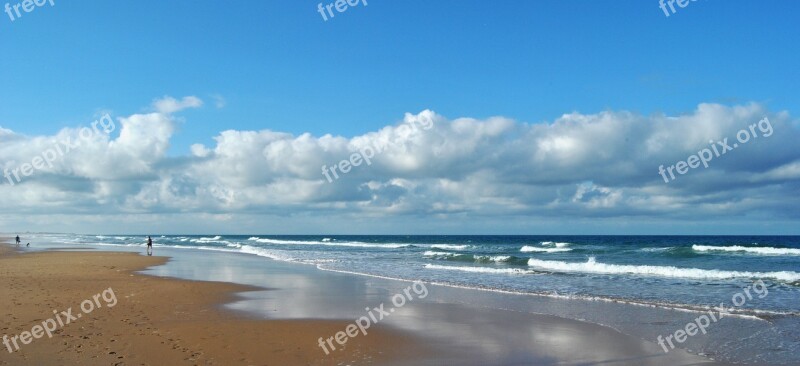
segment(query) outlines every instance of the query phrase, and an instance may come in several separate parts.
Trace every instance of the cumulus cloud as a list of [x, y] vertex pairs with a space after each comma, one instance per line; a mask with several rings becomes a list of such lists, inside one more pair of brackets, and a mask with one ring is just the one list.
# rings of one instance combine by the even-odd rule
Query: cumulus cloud
[[[579, 218], [638, 217], [675, 220], [755, 216], [797, 219], [800, 184], [800, 154], [794, 146], [800, 135], [797, 122], [786, 112], [772, 113], [758, 103], [736, 106], [701, 104], [692, 112], [676, 116], [645, 116], [623, 111], [606, 111], [594, 114], [568, 113], [548, 123], [528, 124], [501, 117], [480, 120], [471, 118], [448, 119], [429, 110], [405, 115], [402, 121], [359, 136], [292, 134], [267, 129], [255, 131], [226, 130], [216, 135], [214, 147], [194, 143], [186, 156], [172, 157], [165, 154], [175, 130], [174, 112], [203, 105], [197, 97], [163, 98], [154, 102], [155, 112], [118, 117], [119, 134], [96, 136], [57, 163], [12, 186], [6, 180], [0, 188], [0, 204], [25, 213], [78, 213], [95, 212], [215, 215], [245, 214], [298, 215], [323, 218], [333, 214], [354, 218], [425, 217], [438, 219], [498, 216]], [[660, 165], [670, 166], [709, 146], [709, 142], [730, 138], [767, 116], [775, 130], [771, 136], [758, 138], [712, 161], [709, 168], [693, 169], [667, 185], [657, 171]], [[12, 169], [67, 136], [77, 136], [78, 130], [65, 129], [52, 136], [26, 136], [0, 128], [2, 168]], [[368, 164], [361, 164], [331, 183], [322, 175], [322, 166], [332, 167], [368, 146], [383, 146]]]
[[196, 108], [202, 106], [202, 101], [198, 98], [194, 96], [187, 96], [179, 100], [169, 96], [164, 97], [153, 102], [153, 107], [158, 113], [165, 114], [170, 114], [189, 108]]

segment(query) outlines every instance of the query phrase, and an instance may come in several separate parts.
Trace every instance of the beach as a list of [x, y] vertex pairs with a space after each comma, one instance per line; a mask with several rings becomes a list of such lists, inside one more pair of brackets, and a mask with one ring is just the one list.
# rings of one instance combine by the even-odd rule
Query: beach
[[[3, 333], [13, 337], [53, 316], [53, 310], [73, 309], [78, 314], [85, 300], [111, 287], [117, 299], [109, 304], [107, 295], [94, 303], [101, 306], [52, 333], [20, 346], [18, 351], [0, 354], [0, 365], [162, 365], [167, 364], [218, 365], [438, 365], [445, 364], [476, 365], [673, 365], [720, 364], [678, 349], [665, 354], [657, 344], [632, 337], [603, 326], [554, 316], [470, 306], [471, 301], [484, 302], [486, 294], [427, 284], [424, 299], [408, 282], [322, 271], [310, 266], [267, 260], [254, 256], [161, 248], [157, 251], [173, 257], [150, 257], [134, 253], [53, 245], [51, 250], [19, 252], [6, 244], [0, 257], [2, 276]], [[336, 343], [335, 334], [344, 331], [369, 309], [392, 303], [405, 288], [409, 303], [386, 314], [386, 318], [354, 337], [348, 337], [344, 346]], [[332, 335], [337, 349], [326, 354], [319, 343]], [[211, 282], [212, 277], [224, 282]]]
[[112, 288], [118, 299], [116, 306], [97, 309], [56, 331], [51, 338], [44, 336], [25, 345], [19, 342], [20, 350], [13, 353], [0, 352], [0, 365], [333, 365], [367, 359], [378, 362], [392, 358], [407, 357], [408, 350], [421, 351], [425, 346], [412, 344], [407, 336], [388, 330], [374, 329], [369, 336], [349, 341], [345, 350], [320, 358], [315, 335], [319, 333], [334, 333], [345, 326], [345, 322], [321, 320], [296, 321], [258, 320], [220, 309], [218, 305], [233, 299], [236, 293], [253, 289], [245, 286], [222, 283], [173, 280], [137, 274], [133, 271], [164, 263], [166, 258], [114, 252], [68, 252], [18, 253], [4, 245], [0, 258], [2, 277], [2, 295], [0, 302], [3, 311], [2, 332], [7, 335], [18, 334], [52, 316], [52, 311], [72, 308], [74, 316], [82, 301], [107, 288]]

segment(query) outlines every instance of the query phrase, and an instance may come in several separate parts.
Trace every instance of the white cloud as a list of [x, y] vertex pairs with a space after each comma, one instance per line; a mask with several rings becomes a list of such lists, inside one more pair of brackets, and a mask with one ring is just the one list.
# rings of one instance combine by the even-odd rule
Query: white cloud
[[[685, 220], [763, 215], [797, 220], [800, 154], [795, 148], [800, 132], [787, 112], [770, 113], [758, 104], [731, 107], [702, 103], [693, 113], [677, 116], [643, 116], [625, 112], [608, 111], [595, 114], [569, 113], [548, 124], [527, 124], [500, 117], [483, 120], [464, 118], [449, 120], [430, 111], [405, 115], [403, 122], [356, 137], [297, 135], [273, 131], [223, 131], [214, 138], [216, 146], [192, 145], [190, 155], [170, 158], [166, 153], [175, 130], [174, 112], [203, 105], [199, 98], [164, 98], [153, 103], [157, 112], [119, 117], [119, 136], [96, 136], [50, 169], [44, 169], [17, 185], [0, 184], [0, 204], [17, 212], [59, 214], [97, 212], [170, 215], [299, 215], [308, 220], [327, 217], [372, 218], [425, 217], [443, 221], [485, 217], [549, 217], [572, 218], [646, 217], [653, 220]], [[671, 165], [708, 146], [708, 141], [728, 137], [768, 115], [775, 131], [772, 137], [755, 140], [711, 162], [709, 169], [694, 169], [667, 185], [658, 174], [658, 165]], [[2, 168], [11, 168], [30, 159], [66, 136], [76, 136], [77, 130], [65, 129], [52, 136], [25, 136], [0, 128]], [[320, 167], [334, 165], [366, 146], [385, 145], [386, 150], [332, 183], [326, 182]], [[408, 127], [421, 121], [432, 121], [431, 129]]]
[[194, 96], [187, 96], [179, 100], [169, 96], [164, 97], [153, 102], [153, 107], [156, 112], [163, 114], [170, 114], [189, 108], [198, 108], [204, 103], [198, 98]]
[[208, 148], [201, 144], [192, 144], [190, 148], [191, 151], [194, 156], [203, 158], [208, 156], [212, 153], [211, 152]]

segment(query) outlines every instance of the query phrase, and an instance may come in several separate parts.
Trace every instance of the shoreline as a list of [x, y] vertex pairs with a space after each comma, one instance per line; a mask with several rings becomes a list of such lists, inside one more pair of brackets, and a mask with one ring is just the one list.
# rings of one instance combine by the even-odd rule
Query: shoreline
[[[369, 336], [355, 338], [353, 342], [364, 341], [367, 348], [353, 353], [378, 365], [438, 364], [446, 360], [466, 364], [482, 364], [480, 357], [502, 364], [574, 364], [590, 361], [622, 365], [722, 364], [676, 349], [665, 355], [654, 343], [641, 340], [604, 326], [555, 316], [471, 308], [446, 302], [412, 304], [408, 313], [369, 330]], [[254, 329], [261, 326], [274, 333], [280, 324], [280, 339], [294, 331], [298, 341], [290, 347], [307, 356], [303, 359], [291, 358], [275, 364], [337, 364], [335, 357], [325, 356], [317, 346], [317, 337], [333, 335], [350, 324], [355, 317], [337, 314], [338, 308], [357, 310], [367, 304], [379, 304], [372, 298], [361, 298], [363, 290], [346, 291], [345, 287], [355, 287], [365, 280], [354, 274], [337, 274], [335, 283], [325, 283], [333, 289], [331, 294], [313, 294], [316, 290], [309, 287], [290, 289], [277, 285], [244, 286], [227, 282], [208, 282], [203, 278], [192, 280], [169, 278], [154, 272], [186, 262], [187, 268], [213, 268], [185, 254], [170, 259], [166, 267], [152, 261], [158, 258], [166, 264], [168, 257], [147, 257], [136, 254], [97, 251], [65, 252], [25, 252], [20, 257], [32, 255], [58, 256], [70, 260], [87, 255], [108, 256], [125, 254], [150, 264], [128, 269], [127, 276], [149, 278], [154, 282], [165, 281], [184, 288], [214, 286], [216, 296], [205, 297], [205, 305], [190, 310], [215, 314], [210, 318], [164, 318], [174, 332], [196, 335], [212, 328], [215, 334], [222, 328], [231, 335], [230, 341], [244, 347], [260, 348], [262, 358], [228, 358], [230, 364], [273, 364], [276, 351], [288, 349], [283, 347], [267, 352], [263, 342], [243, 346], [247, 339], [264, 337]], [[314, 267], [302, 272], [297, 264], [269, 263], [275, 282], [292, 284], [284, 278], [297, 278], [299, 271], [312, 282], [333, 276]], [[219, 359], [215, 352], [228, 353], [232, 350], [215, 348], [212, 352], [205, 348], [202, 354], [174, 362], [196, 362]], [[252, 312], [254, 305], [262, 311], [270, 306], [275, 306], [274, 316], [263, 318]], [[203, 259], [220, 266], [224, 256], [203, 255]], [[298, 307], [309, 307], [297, 318], [285, 315]], [[429, 328], [414, 322], [431, 323], [450, 318]], [[234, 261], [238, 262], [254, 256], [233, 255]], [[535, 332], [522, 342], [512, 338]], [[370, 286], [388, 286], [376, 280], [368, 281]], [[436, 288], [437, 294], [443, 294], [454, 289]], [[463, 329], [472, 329], [473, 334], [463, 334]], [[334, 301], [318, 308], [316, 303]], [[130, 354], [137, 355], [135, 347], [131, 345]], [[507, 356], [499, 354], [505, 352], [517, 353]], [[205, 272], [211, 278], [220, 276]], [[0, 355], [0, 364], [7, 358]], [[308, 313], [320, 315], [312, 318]], [[271, 300], [264, 303], [265, 296]]]

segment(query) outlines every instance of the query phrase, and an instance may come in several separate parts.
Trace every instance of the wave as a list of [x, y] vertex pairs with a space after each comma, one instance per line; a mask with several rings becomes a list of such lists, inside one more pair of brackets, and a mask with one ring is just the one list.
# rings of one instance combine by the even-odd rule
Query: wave
[[671, 266], [629, 265], [608, 264], [597, 262], [593, 256], [586, 262], [545, 261], [532, 258], [528, 261], [528, 266], [547, 270], [563, 272], [573, 272], [607, 274], [629, 274], [662, 277], [696, 279], [711, 279], [718, 280], [740, 278], [770, 278], [791, 283], [800, 281], [800, 273], [788, 271], [772, 272], [758, 272], [711, 270], [692, 268], [682, 268]]
[[538, 272], [531, 270], [527, 270], [515, 268], [497, 268], [479, 267], [457, 266], [447, 266], [430, 264], [426, 264], [424, 268], [429, 269], [459, 271], [477, 273], [504, 274], [534, 274]]
[[458, 253], [434, 251], [427, 251], [422, 254], [427, 257], [432, 257], [435, 259], [451, 260], [465, 262], [488, 263], [508, 263], [513, 262], [524, 265], [524, 262], [520, 263], [523, 259], [517, 257], [506, 255], [474, 255], [463, 253]]
[[498, 263], [518, 265], [526, 265], [528, 257], [523, 258], [511, 255], [475, 254], [455, 252], [433, 251], [424, 251], [423, 256], [436, 260], [440, 260], [460, 262], [471, 263]]
[[736, 245], [732, 246], [717, 246], [693, 245], [692, 248], [694, 251], [703, 252], [719, 251], [726, 252], [742, 252], [763, 255], [800, 255], [800, 249], [766, 247], [748, 247]]
[[567, 246], [571, 244], [572, 243], [564, 242], [559, 242], [546, 241], [539, 243], [544, 246], [554, 246], [558, 248], [562, 248]]
[[[459, 283], [454, 283], [443, 280], [424, 281], [428, 284], [456, 288], [515, 295], [534, 296], [559, 299], [619, 303], [642, 307], [659, 308], [698, 313], [705, 313], [716, 308], [714, 306], [690, 304], [684, 304], [668, 302], [629, 299], [611, 296], [596, 296], [592, 295], [560, 293], [556, 291], [532, 292], [492, 287], [475, 284], [467, 285]], [[725, 316], [752, 319], [768, 322], [770, 317], [781, 316], [800, 316], [800, 312], [794, 312], [741, 308], [730, 308]], [[434, 269], [499, 274], [516, 274], [520, 272], [512, 272], [501, 269], [486, 268], [470, 269], [476, 267], [460, 267], [433, 265], [427, 265], [426, 268]], [[319, 270], [350, 274], [403, 282], [414, 281], [414, 278], [398, 277], [392, 277], [370, 273], [328, 268], [317, 266]], [[524, 272], [520, 274], [536, 274], [540, 272]]]
[[414, 246], [407, 244], [375, 244], [355, 242], [350, 242], [344, 243], [340, 242], [334, 243], [327, 242], [318, 244], [316, 245], [335, 246], [347, 247], [370, 248], [393, 249], [405, 248], [409, 248]]
[[288, 245], [297, 244], [320, 245], [325, 244], [324, 242], [316, 241], [300, 241], [286, 240], [270, 239], [255, 237], [250, 237], [247, 241], [253, 241], [261, 243], [274, 244], [284, 244]]
[[466, 250], [471, 246], [467, 245], [460, 245], [440, 244], [433, 244], [435, 245], [431, 245], [431, 248], [437, 249], [450, 250]]
[[414, 245], [408, 244], [404, 244], [388, 243], [384, 244], [356, 242], [341, 242], [319, 241], [284, 240], [252, 237], [247, 240], [266, 244], [289, 245], [310, 245], [333, 246], [349, 247], [372, 248], [394, 249], [411, 247]]
[[490, 256], [486, 255], [484, 256], [474, 256], [475, 260], [478, 262], [496, 262], [498, 263], [503, 262], [507, 262], [511, 261], [513, 257], [511, 256], [505, 256], [501, 255], [495, 256]]
[[295, 259], [290, 257], [283, 256], [271, 251], [261, 248], [251, 246], [247, 245], [243, 245], [238, 249], [243, 253], [264, 257], [280, 261], [295, 261]]
[[190, 239], [191, 242], [200, 243], [204, 243], [218, 241], [223, 237], [220, 236], [216, 236], [212, 237], [202, 237], [198, 239]]
[[522, 252], [542, 252], [546, 253], [563, 252], [567, 252], [573, 250], [570, 248], [558, 248], [560, 247], [552, 248], [543, 248], [531, 246], [524, 246], [519, 250]]
[[452, 253], [448, 252], [430, 251], [426, 251], [422, 254], [425, 256], [434, 257], [450, 257], [454, 256], [463, 255], [464, 254]]
[[663, 252], [672, 250], [676, 247], [654, 247], [650, 248], [644, 248], [640, 249], [641, 251], [646, 252]]

